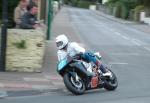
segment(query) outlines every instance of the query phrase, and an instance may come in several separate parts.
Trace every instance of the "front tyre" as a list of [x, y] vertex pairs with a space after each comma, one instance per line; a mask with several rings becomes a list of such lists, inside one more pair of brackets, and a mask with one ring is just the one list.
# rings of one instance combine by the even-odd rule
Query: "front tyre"
[[77, 76], [76, 78], [75, 75], [72, 73], [66, 73], [63, 78], [65, 86], [66, 86], [68, 90], [72, 92], [73, 94], [78, 95], [82, 95], [85, 91], [85, 86], [83, 80], [76, 74], [78, 77], [78, 80], [76, 80]]
[[106, 90], [113, 91], [114, 90], [118, 87], [118, 83], [116, 75], [110, 70], [108, 69], [112, 74], [112, 77], [108, 78], [105, 79], [105, 82], [104, 87]]

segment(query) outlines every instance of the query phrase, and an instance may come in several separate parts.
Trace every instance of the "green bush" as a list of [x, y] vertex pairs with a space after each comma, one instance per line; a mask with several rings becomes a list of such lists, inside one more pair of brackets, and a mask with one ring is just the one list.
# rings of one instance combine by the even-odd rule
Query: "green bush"
[[78, 7], [83, 8], [89, 8], [90, 5], [95, 4], [95, 2], [83, 1], [82, 0], [78, 2]]
[[146, 12], [146, 16], [149, 17], [150, 17], [150, 6], [149, 8], [147, 7], [143, 10]]
[[113, 12], [113, 15], [116, 17], [120, 18], [121, 16], [121, 9], [122, 3], [121, 2], [117, 2], [115, 5]]
[[139, 5], [135, 7], [134, 12], [134, 21], [139, 21], [140, 17], [140, 12], [144, 10], [144, 6], [143, 5]]
[[69, 3], [69, 1], [68, 0], [64, 0], [64, 3], [68, 5]]
[[126, 2], [119, 1], [115, 3], [113, 11], [113, 15], [116, 17], [120, 18], [127, 19], [129, 14], [129, 8], [127, 4], [126, 3]]
[[129, 10], [127, 6], [125, 5], [124, 4], [121, 8], [121, 18], [126, 19], [128, 18], [129, 14]]
[[[7, 0], [8, 2], [8, 16], [9, 22], [8, 26], [11, 27], [13, 27], [13, 15], [15, 7], [19, 4], [17, 3], [21, 0]], [[0, 19], [2, 19], [2, 8], [3, 4], [2, 0], [0, 0], [0, 4], [1, 2], [0, 7]]]
[[144, 4], [143, 5], [148, 8], [150, 8], [150, 1], [148, 0], [144, 0]]
[[90, 1], [83, 0], [71, 0], [72, 2], [72, 6], [78, 7], [82, 2], [83, 1], [85, 4]]
[[144, 6], [143, 5], [140, 5], [136, 6], [134, 10], [136, 11], [134, 12], [139, 12], [143, 10], [144, 10]]
[[107, 13], [111, 15], [114, 15], [114, 11], [115, 7], [114, 9], [115, 5], [115, 2], [118, 0], [110, 0], [104, 4], [106, 5], [104, 6], [107, 6]]
[[107, 4], [113, 4], [119, 1], [120, 0], [108, 0], [109, 1], [105, 4], [109, 3]]
[[13, 43], [13, 45], [17, 47], [19, 49], [26, 49], [26, 41], [25, 40], [21, 40], [21, 41]]
[[110, 3], [109, 5], [108, 3], [108, 11], [109, 9], [108, 14], [113, 15], [113, 11], [115, 3], [114, 5], [114, 3]]
[[134, 9], [131, 9], [129, 12], [129, 20], [134, 20]]
[[[121, 18], [126, 19], [130, 17], [132, 18], [132, 15], [130, 11], [136, 7], [135, 11], [137, 11], [141, 10], [143, 7], [142, 5], [142, 7], [137, 5], [140, 5], [138, 4], [143, 5], [144, 1], [136, 0], [109, 0], [106, 4], [110, 11], [112, 12], [113, 9], [113, 14], [116, 18], [117, 17]], [[137, 13], [139, 12], [135, 12]], [[148, 5], [148, 2], [147, 3]]]
[[78, 7], [77, 6], [77, 0], [71, 0], [72, 6]]
[[0, 4], [1, 2], [0, 7], [0, 21], [2, 18], [2, 0], [0, 0]]
[[96, 0], [64, 0], [64, 3], [75, 7], [85, 8], [89, 8], [89, 5], [94, 4], [95, 4]]

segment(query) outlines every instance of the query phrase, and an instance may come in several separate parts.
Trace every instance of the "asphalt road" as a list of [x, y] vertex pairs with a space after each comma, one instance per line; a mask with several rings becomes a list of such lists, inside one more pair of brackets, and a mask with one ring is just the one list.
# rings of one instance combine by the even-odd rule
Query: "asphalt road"
[[119, 86], [116, 91], [110, 92], [103, 90], [103, 89], [95, 91], [88, 91], [85, 95], [79, 96], [74, 96], [70, 93], [66, 91], [58, 91], [53, 93], [49, 93], [42, 96], [30, 97], [17, 98], [0, 100], [0, 103], [26, 103], [24, 102], [31, 103], [68, 103], [110, 103], [150, 103], [150, 67], [150, 35], [130, 27], [131, 24], [121, 24], [110, 20], [88, 10], [81, 9], [69, 8], [68, 12], [70, 16], [70, 22], [72, 22], [72, 27], [76, 30], [80, 37], [87, 46], [92, 50], [96, 51], [100, 51], [103, 57], [103, 62], [111, 68], [116, 74], [118, 78]]

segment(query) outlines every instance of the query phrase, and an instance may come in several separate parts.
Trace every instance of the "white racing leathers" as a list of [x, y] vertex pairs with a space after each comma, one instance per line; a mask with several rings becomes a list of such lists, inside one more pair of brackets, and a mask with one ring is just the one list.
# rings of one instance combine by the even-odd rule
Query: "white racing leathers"
[[76, 55], [77, 54], [82, 52], [83, 54], [85, 51], [85, 49], [77, 44], [76, 42], [70, 42], [72, 43], [68, 43], [68, 46], [66, 51], [64, 50], [58, 50], [57, 54], [58, 56], [58, 61], [62, 61], [61, 60], [66, 58], [67, 56], [68, 55], [72, 57]]
[[[67, 50], [58, 50], [57, 54], [58, 56], [58, 61], [60, 61], [66, 58], [67, 56], [68, 55], [72, 57], [79, 53], [81, 53], [85, 54], [85, 49], [77, 44], [76, 42], [72, 42], [68, 44]], [[92, 73], [93, 71], [92, 72], [92, 67], [91, 63], [86, 63], [88, 62], [83, 61], [83, 63], [85, 66], [87, 70], [88, 71]], [[88, 57], [90, 56], [87, 57], [89, 58], [92, 56]]]

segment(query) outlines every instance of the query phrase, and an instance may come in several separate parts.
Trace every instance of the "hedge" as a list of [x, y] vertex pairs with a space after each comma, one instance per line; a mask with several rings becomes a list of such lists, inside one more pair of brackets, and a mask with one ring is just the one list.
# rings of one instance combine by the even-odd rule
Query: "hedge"
[[143, 9], [144, 11], [144, 6], [143, 5], [139, 5], [135, 7], [136, 8], [132, 10], [134, 10], [134, 21], [139, 21], [140, 17], [140, 13]]
[[95, 5], [95, 2], [83, 1], [82, 0], [78, 2], [78, 7], [83, 8], [89, 8], [90, 5]]
[[127, 19], [129, 14], [129, 9], [127, 5], [125, 3], [121, 2], [117, 2], [115, 6], [114, 5], [113, 15], [116, 17], [120, 18]]

